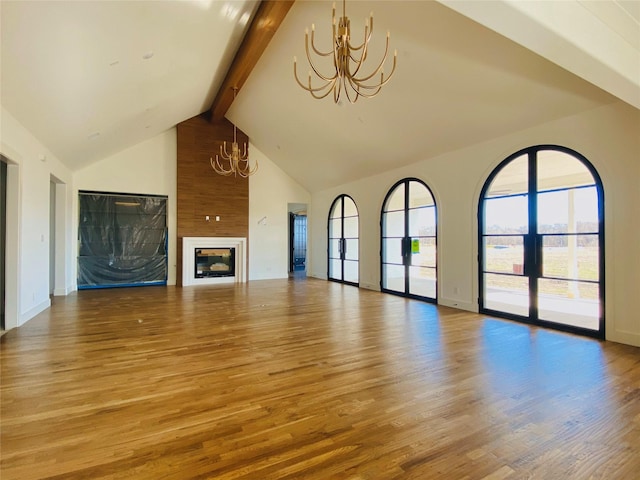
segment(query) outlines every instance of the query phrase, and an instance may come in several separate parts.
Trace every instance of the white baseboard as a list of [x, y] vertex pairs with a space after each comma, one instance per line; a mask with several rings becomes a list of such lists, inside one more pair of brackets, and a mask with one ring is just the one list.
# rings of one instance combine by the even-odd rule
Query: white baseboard
[[20, 315], [20, 319], [19, 326], [23, 325], [25, 323], [29, 320], [37, 315], [51, 306], [51, 302], [49, 298], [42, 302]]
[[75, 291], [76, 289], [74, 285], [68, 285], [68, 286], [61, 288], [55, 288], [53, 292], [54, 297], [55, 296], [65, 296]]
[[323, 280], [327, 280], [327, 278], [326, 274], [320, 274], [307, 272], [307, 276], [310, 277], [319, 279]]
[[478, 306], [470, 302], [466, 302], [456, 299], [444, 298], [440, 297], [438, 300], [438, 304], [440, 305], [458, 309], [473, 312], [478, 312]]

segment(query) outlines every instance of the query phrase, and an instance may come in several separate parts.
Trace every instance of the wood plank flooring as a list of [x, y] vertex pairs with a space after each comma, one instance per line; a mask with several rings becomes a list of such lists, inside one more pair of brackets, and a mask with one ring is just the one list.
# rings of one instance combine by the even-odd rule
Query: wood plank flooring
[[536, 479], [636, 479], [640, 471], [640, 349], [541, 329], [320, 280], [253, 281], [246, 285], [181, 288], [157, 287], [85, 291], [54, 299], [52, 308], [1, 337], [1, 480], [60, 479]]

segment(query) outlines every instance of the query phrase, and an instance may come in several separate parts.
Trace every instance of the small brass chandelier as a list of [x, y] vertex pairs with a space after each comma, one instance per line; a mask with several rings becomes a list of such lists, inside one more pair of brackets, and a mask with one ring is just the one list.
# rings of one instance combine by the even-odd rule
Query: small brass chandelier
[[[336, 8], [334, 2], [332, 15], [333, 49], [325, 53], [320, 51], [316, 48], [314, 40], [316, 26], [312, 24], [311, 38], [310, 42], [308, 29], [305, 30], [305, 50], [310, 67], [322, 82], [319, 86], [313, 86], [311, 80], [311, 71], [306, 84], [301, 82], [297, 74], [297, 60], [294, 56], [294, 75], [298, 84], [315, 98], [320, 99], [324, 98], [333, 92], [334, 100], [337, 104], [343, 90], [350, 103], [355, 103], [360, 96], [368, 98], [376, 96], [384, 85], [388, 83], [396, 69], [397, 51], [394, 51], [393, 66], [390, 74], [385, 76], [383, 68], [388, 55], [390, 34], [387, 32], [385, 52], [377, 67], [368, 75], [360, 72], [367, 57], [369, 44], [373, 31], [373, 13], [365, 20], [364, 39], [362, 45], [356, 46], [351, 45], [350, 22], [346, 14], [346, 0], [343, 0], [343, 12], [338, 23], [336, 21]], [[335, 72], [329, 75], [322, 74], [313, 62], [310, 52], [310, 46], [314, 53], [322, 57], [333, 57], [333, 64]]]
[[[248, 156], [247, 142], [245, 142], [243, 148], [243, 153], [240, 153], [240, 149], [237, 140], [237, 127], [233, 123], [233, 141], [231, 145], [231, 152], [227, 152], [226, 141], [220, 147], [220, 153], [216, 155], [215, 161], [211, 156], [210, 161], [211, 166], [215, 172], [223, 176], [238, 175], [244, 178], [248, 177], [256, 172], [258, 168], [257, 160], [252, 168]], [[234, 101], [237, 93], [238, 87], [233, 87], [234, 95]]]

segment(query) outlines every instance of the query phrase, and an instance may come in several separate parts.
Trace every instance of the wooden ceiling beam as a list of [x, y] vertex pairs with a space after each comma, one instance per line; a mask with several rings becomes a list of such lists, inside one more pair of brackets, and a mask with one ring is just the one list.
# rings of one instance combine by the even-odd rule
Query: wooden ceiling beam
[[210, 115], [211, 121], [216, 122], [222, 120], [233, 102], [233, 88], [236, 87], [240, 90], [288, 12], [295, 0], [262, 0], [249, 28], [237, 52], [226, 76], [210, 109]]

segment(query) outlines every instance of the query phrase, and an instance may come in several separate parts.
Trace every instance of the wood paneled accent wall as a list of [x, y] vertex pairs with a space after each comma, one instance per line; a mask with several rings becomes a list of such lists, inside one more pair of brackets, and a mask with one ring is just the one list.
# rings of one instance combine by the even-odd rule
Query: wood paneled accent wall
[[[177, 284], [182, 286], [182, 237], [248, 237], [248, 213], [249, 198], [248, 179], [240, 177], [217, 175], [210, 166], [210, 158], [218, 152], [223, 141], [227, 141], [227, 151], [233, 139], [233, 125], [226, 119], [212, 123], [203, 114], [177, 124]], [[243, 141], [248, 143], [248, 136], [239, 130], [237, 134], [238, 142], [242, 148]], [[216, 216], [220, 216], [220, 221], [216, 221]], [[208, 215], [211, 221], [204, 219]]]

